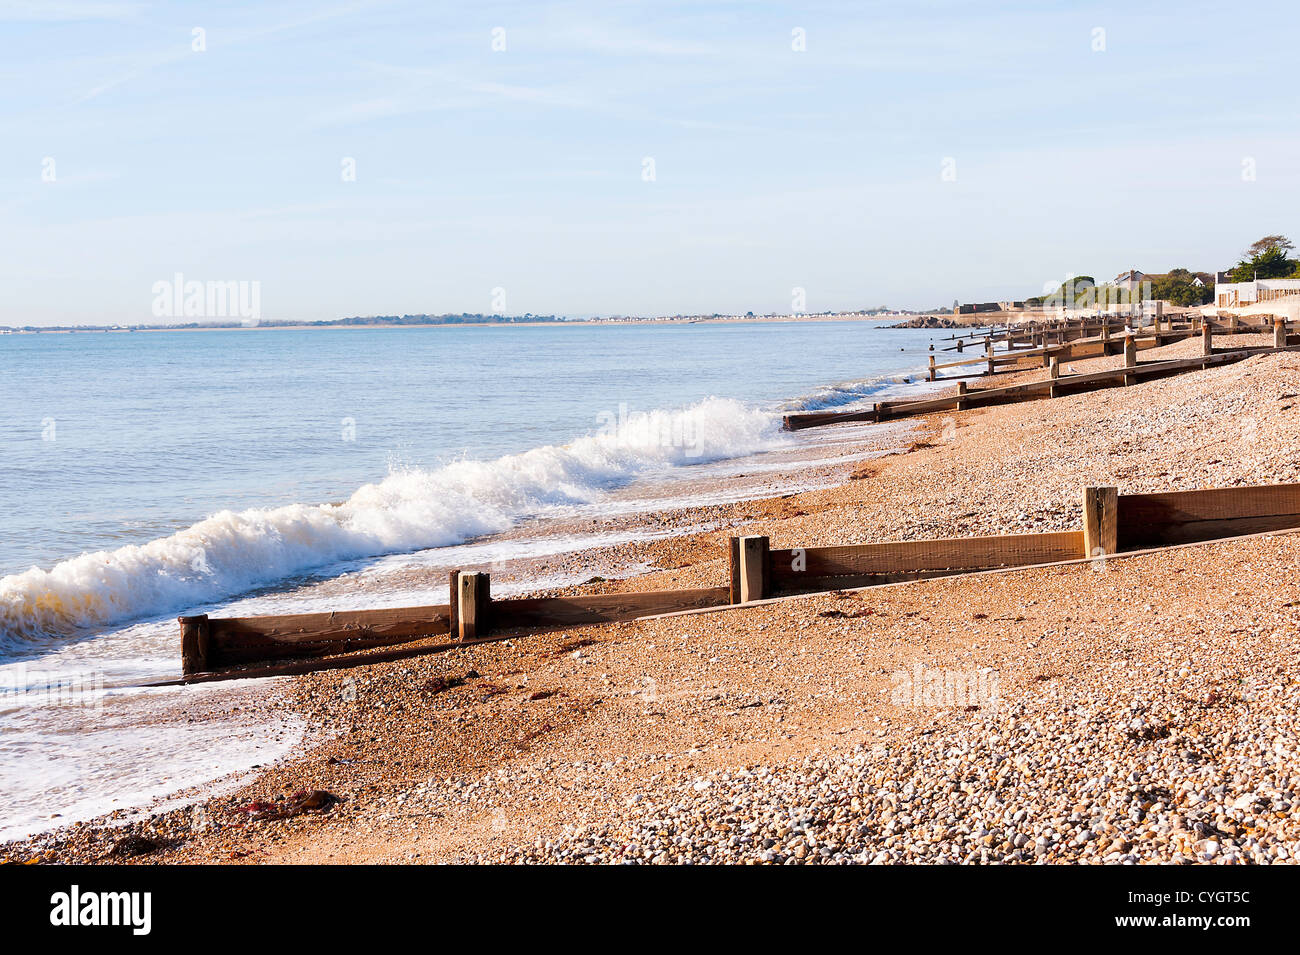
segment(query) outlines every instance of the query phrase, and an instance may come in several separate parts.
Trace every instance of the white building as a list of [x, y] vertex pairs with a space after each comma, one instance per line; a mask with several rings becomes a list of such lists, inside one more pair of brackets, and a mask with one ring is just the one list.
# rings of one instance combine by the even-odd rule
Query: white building
[[1129, 270], [1122, 273], [1113, 280], [1109, 285], [1128, 292], [1138, 289], [1146, 278], [1146, 274], [1138, 270]]
[[1293, 295], [1300, 295], [1300, 279], [1265, 279], [1246, 282], [1221, 282], [1215, 285], [1215, 298], [1217, 307], [1228, 308], [1254, 304]]

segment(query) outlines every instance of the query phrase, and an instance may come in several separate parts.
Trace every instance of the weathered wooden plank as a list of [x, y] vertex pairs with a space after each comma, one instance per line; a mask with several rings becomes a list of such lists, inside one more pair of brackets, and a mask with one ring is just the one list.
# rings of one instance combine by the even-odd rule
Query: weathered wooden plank
[[458, 594], [459, 584], [459, 576], [462, 570], [458, 568], [449, 572], [449, 608], [448, 612], [449, 624], [449, 633], [459, 634]]
[[540, 627], [563, 627], [629, 620], [648, 615], [728, 603], [731, 595], [729, 587], [706, 588], [570, 597], [538, 598], [519, 598], [493, 601], [493, 627], [499, 630]]
[[740, 593], [740, 602], [745, 603], [763, 599], [767, 596], [769, 577], [768, 559], [769, 553], [769, 538], [765, 536], [747, 536], [740, 539], [740, 566], [739, 571]]
[[[957, 400], [956, 395], [902, 402], [884, 403], [878, 406], [878, 414], [883, 421], [892, 417], [900, 415], [916, 415], [955, 407]], [[971, 394], [979, 394], [980, 392], [967, 392]]]
[[773, 593], [760, 604], [775, 595], [795, 593], [812, 593], [907, 582], [963, 575], [975, 571], [963, 569], [945, 569], [925, 571], [836, 575], [787, 581], [773, 588]]
[[468, 573], [462, 572], [458, 577], [456, 589], [457, 613], [457, 627], [456, 636], [462, 641], [474, 639], [482, 635], [486, 635], [491, 628], [492, 604], [490, 593], [490, 575], [485, 573]]
[[1078, 558], [1082, 554], [1083, 536], [1081, 531], [1036, 534], [889, 542], [859, 545], [772, 550], [769, 555], [773, 587], [812, 586], [817, 577], [856, 576], [953, 570], [957, 571], [1006, 566], [1016, 566]]
[[740, 554], [741, 538], [734, 536], [729, 539], [728, 559], [729, 579], [729, 602], [733, 604], [741, 603]]
[[212, 618], [208, 620], [210, 645], [205, 670], [254, 661], [315, 656], [401, 643], [450, 632], [450, 618], [447, 604], [425, 607], [230, 618]]
[[1102, 557], [1116, 553], [1118, 549], [1117, 524], [1118, 516], [1117, 502], [1118, 496], [1117, 487], [1085, 487], [1083, 497], [1083, 557]]
[[430, 645], [366, 652], [355, 652], [328, 657], [259, 665], [244, 665], [218, 670], [184, 674], [181, 679], [161, 681], [145, 684], [151, 687], [175, 686], [188, 684], [295, 675], [312, 672], [340, 669], [395, 661], [460, 649], [466, 646], [509, 640], [509, 635], [483, 637], [469, 642], [457, 640]]
[[[1099, 340], [1093, 341], [1075, 342], [1068, 346], [1069, 354], [1066, 356], [1067, 360], [1080, 359], [1091, 357], [1099, 357], [1105, 354], [1105, 343]], [[1049, 355], [1054, 354], [1060, 357], [1059, 352], [1065, 349], [1053, 349], [1049, 350]]]
[[[1078, 340], [1010, 353], [998, 353], [995, 360], [998, 364], [1018, 362], [1023, 359], [1042, 357], [1044, 361], [1048, 356], [1056, 355], [1069, 360], [1106, 355], [1110, 329], [1102, 337], [1094, 340]], [[1147, 350], [1197, 334], [1188, 329], [1158, 333], [1148, 332], [1134, 335], [1137, 350]], [[938, 371], [969, 365], [988, 363], [988, 354], [982, 357], [935, 364], [934, 369]], [[1121, 330], [1125, 325], [1117, 324], [1109, 328]]]
[[1118, 501], [1118, 536], [1120, 548], [1126, 548], [1192, 542], [1300, 527], [1300, 485], [1288, 484], [1145, 494], [1120, 495]]
[[[1145, 380], [1169, 376], [1216, 365], [1233, 363], [1255, 355], [1273, 352], [1276, 348], [1264, 346], [1218, 351], [1211, 356], [1140, 363], [1132, 366], [1023, 383], [1011, 386], [969, 391], [960, 396], [950, 396], [906, 402], [889, 402], [876, 405], [874, 420], [885, 421], [951, 409], [997, 404], [1048, 397], [1054, 391], [1059, 395], [1092, 390], [1122, 384], [1129, 380]], [[788, 430], [864, 419], [861, 414], [827, 412], [814, 415], [791, 415], [786, 418]], [[1289, 345], [1287, 350], [1294, 350], [1296, 345]], [[792, 424], [790, 419], [801, 419]]]
[[831, 423], [874, 422], [878, 420], [876, 407], [867, 410], [848, 412], [815, 412], [790, 414], [783, 416], [783, 425], [785, 430], [792, 431]]

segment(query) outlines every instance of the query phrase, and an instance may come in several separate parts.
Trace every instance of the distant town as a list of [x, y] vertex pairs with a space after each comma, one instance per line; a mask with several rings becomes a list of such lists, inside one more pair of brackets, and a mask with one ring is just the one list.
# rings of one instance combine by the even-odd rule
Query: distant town
[[659, 316], [636, 316], [572, 317], [534, 314], [510, 315], [476, 313], [358, 316], [332, 320], [303, 321], [289, 320], [204, 320], [182, 323], [153, 323], [102, 325], [0, 326], [0, 334], [17, 333], [136, 332], [156, 331], [374, 327], [408, 327], [456, 325], [682, 323], [811, 320], [831, 320], [910, 317], [950, 311], [945, 308], [923, 311], [880, 307], [847, 311], [835, 311], [755, 314], [751, 311], [741, 314], [718, 313]]

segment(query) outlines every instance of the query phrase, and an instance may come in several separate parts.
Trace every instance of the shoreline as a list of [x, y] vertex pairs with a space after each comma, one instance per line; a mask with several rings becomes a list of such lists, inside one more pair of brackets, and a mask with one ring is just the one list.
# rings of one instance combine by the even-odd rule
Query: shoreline
[[[572, 514], [530, 516], [506, 530], [451, 546], [344, 563], [312, 572], [300, 581], [284, 581], [269, 593], [230, 598], [225, 614], [312, 612], [350, 607], [394, 606], [446, 602], [447, 570], [461, 565], [491, 568], [497, 594], [533, 592], [590, 579], [597, 572], [608, 579], [642, 572], [645, 565], [637, 556], [647, 539], [673, 534], [670, 511], [681, 510], [686, 522], [719, 512], [719, 506], [827, 485], [855, 462], [844, 460], [845, 441], [789, 439], [756, 454], [680, 467], [609, 490], [598, 505], [578, 505]], [[160, 787], [123, 752], [119, 769], [105, 776], [93, 760], [84, 766], [93, 782], [83, 786], [68, 774], [43, 797], [16, 783], [5, 826], [11, 839], [30, 826], [34, 830], [22, 838], [39, 836], [44, 804], [60, 811], [54, 823], [93, 818], [122, 804], [126, 817], [149, 805]], [[165, 691], [151, 691], [133, 701], [110, 695], [103, 713], [116, 730], [154, 736], [158, 727], [174, 724], [183, 706]], [[66, 724], [83, 722], [77, 712], [13, 713], [30, 732], [31, 745]], [[129, 633], [135, 628], [150, 628], [150, 645], [172, 644], [175, 622], [146, 619], [115, 624], [114, 632]], [[142, 674], [134, 678], [119, 673], [110, 683], [109, 690], [116, 694], [141, 682], [167, 679], [173, 671], [158, 672], [154, 653]], [[200, 791], [205, 785], [193, 772], [197, 759], [178, 760], [174, 772], [159, 764], [157, 774]], [[209, 691], [222, 695], [262, 692], [269, 684], [250, 681], [242, 692], [239, 684], [214, 685]], [[892, 449], [907, 426], [880, 430], [881, 453]], [[116, 783], [116, 774], [143, 785], [147, 797], [138, 799]], [[929, 385], [889, 386], [925, 392]], [[226, 753], [213, 750], [210, 758], [226, 763]], [[850, 458], [868, 454], [855, 442]], [[165, 663], [180, 664], [169, 648]], [[82, 807], [103, 806], [82, 816]], [[240, 770], [238, 751], [229, 754]]]
[[105, 326], [33, 328], [5, 326], [6, 333], [17, 335], [62, 334], [124, 334], [166, 332], [232, 332], [310, 330], [420, 329], [470, 327], [570, 327], [638, 325], [684, 326], [696, 324], [742, 324], [894, 321], [903, 315], [872, 315], [844, 313], [809, 315], [805, 314], [760, 316], [708, 316], [685, 318], [610, 318], [507, 322], [454, 322], [406, 324], [386, 323], [351, 324], [259, 324], [232, 326], [119, 327]]
[[[1023, 745], [1036, 760], [1094, 724], [1123, 727], [1137, 721], [1194, 727], [1294, 715], [1297, 658], [1272, 638], [1297, 622], [1280, 595], [1265, 597], [1300, 543], [1282, 536], [1117, 560], [1085, 599], [1068, 570], [1009, 570], [993, 584], [956, 577], [849, 595], [826, 594], [695, 618], [651, 620], [535, 635], [425, 658], [292, 678], [269, 690], [317, 728], [314, 740], [234, 794], [109, 831], [91, 822], [10, 845], [3, 854], [54, 861], [102, 859], [125, 834], [155, 841], [141, 861], [609, 861], [636, 843], [639, 861], [682, 861], [680, 846], [654, 846], [657, 812], [692, 837], [690, 858], [738, 848], [709, 845], [706, 808], [717, 791], [745, 793], [767, 807], [773, 833], [738, 854], [747, 861], [832, 861], [804, 829], [778, 824], [773, 794], [831, 782], [844, 788], [846, 817], [871, 819], [872, 832], [836, 836], [840, 845], [856, 840], [886, 860], [997, 857], [1018, 861], [1255, 858], [1254, 838], [1265, 861], [1292, 858], [1300, 831], [1300, 797], [1261, 823], [1246, 793], [1171, 792], [1168, 798], [1137, 800], [1152, 827], [1126, 834], [1122, 818], [1105, 815], [1103, 844], [1064, 815], [1052, 823], [1075, 834], [1068, 839], [950, 825], [913, 848], [875, 823], [900, 813], [882, 801], [885, 781], [915, 772], [926, 787], [952, 777], [924, 770], [927, 739], [965, 740], [974, 777], [999, 770], [997, 739], [1036, 719], [1044, 726]], [[1286, 459], [1300, 432], [1289, 396], [1300, 389], [1300, 360], [1271, 355], [1164, 382], [1037, 402], [916, 418], [917, 436], [904, 452], [860, 462], [836, 485], [809, 491], [643, 515], [646, 526], [712, 528], [565, 555], [578, 566], [649, 565], [649, 573], [542, 592], [585, 593], [718, 584], [725, 574], [723, 541], [734, 533], [763, 533], [782, 546], [1069, 529], [1079, 520], [1078, 487], [1115, 482], [1125, 491], [1300, 481], [1300, 466]], [[1003, 697], [996, 706], [890, 706], [891, 677], [918, 667], [999, 674]], [[1086, 795], [1046, 762], [1022, 779], [1043, 777], [1046, 800]], [[1169, 747], [1119, 728], [1113, 752], [1164, 758]], [[1297, 766], [1292, 733], [1283, 767], [1257, 785], [1293, 793]], [[1218, 806], [1214, 831], [1255, 832], [1205, 845], [1201, 805]], [[1174, 661], [1189, 674], [1169, 686], [1137, 660]], [[293, 801], [297, 791], [329, 791], [339, 802], [302, 810]], [[1197, 610], [1194, 622], [1160, 593], [1167, 579]], [[1213, 629], [1219, 620], [1242, 612], [1250, 607], [1250, 633]], [[1270, 691], [1250, 701], [1231, 688], [1243, 672]], [[1236, 598], [1214, 582], [1220, 566], [1247, 597]], [[1231, 765], [1234, 753], [1210, 744], [1205, 760]], [[1199, 626], [1200, 657], [1186, 647], [1188, 626]], [[1251, 409], [1248, 428], [1224, 409]], [[1005, 378], [1044, 377], [1046, 370], [1027, 368]], [[1076, 361], [1086, 371], [1123, 359]], [[1161, 348], [1165, 358], [1196, 343]]]

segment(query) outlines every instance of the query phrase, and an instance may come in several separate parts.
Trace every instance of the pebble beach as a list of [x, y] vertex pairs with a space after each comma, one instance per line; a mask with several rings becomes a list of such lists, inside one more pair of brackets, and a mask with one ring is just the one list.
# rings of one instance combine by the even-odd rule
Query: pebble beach
[[[1300, 754], [1297, 736], [1300, 535], [1277, 533], [1083, 563], [993, 572], [771, 601], [755, 606], [540, 633], [413, 659], [263, 682], [250, 690], [247, 707], [291, 714], [311, 728], [295, 751], [234, 789], [152, 812], [115, 814], [0, 847], [8, 862], [244, 863], [396, 862], [833, 864], [838, 863], [1289, 863], [1300, 850]], [[635, 518], [662, 533], [560, 556], [547, 571], [583, 567], [594, 580], [546, 594], [722, 585], [728, 537], [764, 533], [774, 548], [1077, 529], [1083, 486], [1113, 483], [1121, 493], [1300, 482], [1300, 356], [1281, 353], [1125, 388], [915, 419], [903, 442], [873, 443], [871, 427], [859, 429], [870, 456], [840, 469], [818, 489], [775, 497], [658, 511]], [[1199, 340], [1142, 352], [1142, 361], [1198, 354]], [[1113, 357], [1064, 363], [1083, 373], [1119, 364]], [[1047, 376], [1027, 363], [998, 384]], [[1232, 347], [1272, 343], [1242, 334]], [[611, 567], [640, 571], [606, 580]]]

